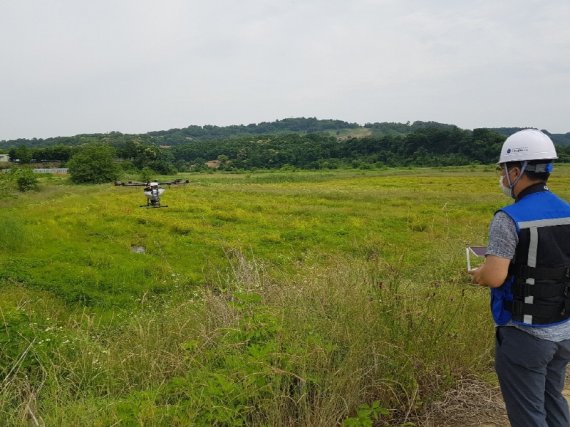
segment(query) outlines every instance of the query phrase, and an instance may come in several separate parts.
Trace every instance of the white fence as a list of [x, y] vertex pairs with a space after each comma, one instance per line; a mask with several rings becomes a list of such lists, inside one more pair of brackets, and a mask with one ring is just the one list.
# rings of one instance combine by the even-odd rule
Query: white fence
[[68, 168], [37, 168], [32, 170], [34, 173], [49, 174], [67, 174], [68, 172]]
[[[68, 168], [36, 168], [31, 170], [35, 173], [44, 174], [68, 174]], [[1, 169], [0, 172], [8, 173], [11, 169], [7, 168], [9, 169]]]

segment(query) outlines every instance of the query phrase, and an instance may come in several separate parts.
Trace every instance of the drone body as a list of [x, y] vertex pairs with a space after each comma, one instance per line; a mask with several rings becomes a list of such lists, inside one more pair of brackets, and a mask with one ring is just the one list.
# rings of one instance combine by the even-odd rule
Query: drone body
[[144, 194], [147, 198], [147, 202], [146, 207], [153, 207], [157, 208], [162, 207], [168, 207], [166, 206], [160, 206], [160, 196], [164, 193], [165, 189], [159, 186], [159, 182], [150, 182], [144, 189]]
[[184, 180], [178, 179], [176, 180], [162, 183], [154, 181], [145, 183], [139, 182], [134, 182], [130, 181], [126, 183], [125, 182], [117, 181], [115, 183], [116, 186], [142, 186], [144, 187], [143, 191], [147, 201], [146, 205], [141, 205], [140, 207], [156, 208], [169, 207], [165, 205], [161, 205], [160, 199], [165, 190], [161, 185], [178, 185], [185, 184], [189, 183], [189, 180]]

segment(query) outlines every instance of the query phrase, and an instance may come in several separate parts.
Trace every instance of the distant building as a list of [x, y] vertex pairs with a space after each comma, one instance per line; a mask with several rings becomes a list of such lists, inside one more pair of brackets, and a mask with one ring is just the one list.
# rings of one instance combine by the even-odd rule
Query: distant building
[[212, 161], [208, 161], [205, 163], [208, 168], [217, 169], [220, 167], [221, 163], [221, 161], [219, 160], [210, 160]]
[[10, 160], [9, 155], [7, 154], [0, 154], [0, 162], [9, 162]]

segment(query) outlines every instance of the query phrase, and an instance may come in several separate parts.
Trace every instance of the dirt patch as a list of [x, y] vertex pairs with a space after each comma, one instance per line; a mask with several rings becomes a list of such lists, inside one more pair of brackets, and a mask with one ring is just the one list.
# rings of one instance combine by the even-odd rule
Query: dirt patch
[[474, 379], [462, 379], [457, 388], [447, 393], [441, 401], [434, 403], [424, 418], [417, 420], [417, 425], [424, 427], [465, 427], [469, 426], [490, 427], [498, 427], [509, 426], [505, 408], [501, 395], [499, 387], [494, 387], [484, 382]]
[[[505, 406], [498, 386], [494, 387], [484, 382], [474, 379], [465, 379], [460, 381], [457, 388], [447, 393], [442, 400], [432, 405], [428, 412], [423, 418], [415, 420], [417, 426], [424, 427], [509, 427]], [[563, 394], [570, 405], [570, 368], [566, 375], [566, 386]]]

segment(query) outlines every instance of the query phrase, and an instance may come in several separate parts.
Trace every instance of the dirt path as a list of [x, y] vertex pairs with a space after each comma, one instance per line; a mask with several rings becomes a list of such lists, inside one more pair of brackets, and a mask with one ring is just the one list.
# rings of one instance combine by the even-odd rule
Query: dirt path
[[[491, 387], [487, 384], [473, 380], [464, 380], [457, 389], [447, 394], [444, 400], [434, 405], [433, 411], [426, 419], [418, 420], [417, 425], [423, 427], [510, 427], [499, 387]], [[570, 405], [570, 367], [567, 372], [566, 387], [563, 393]]]

